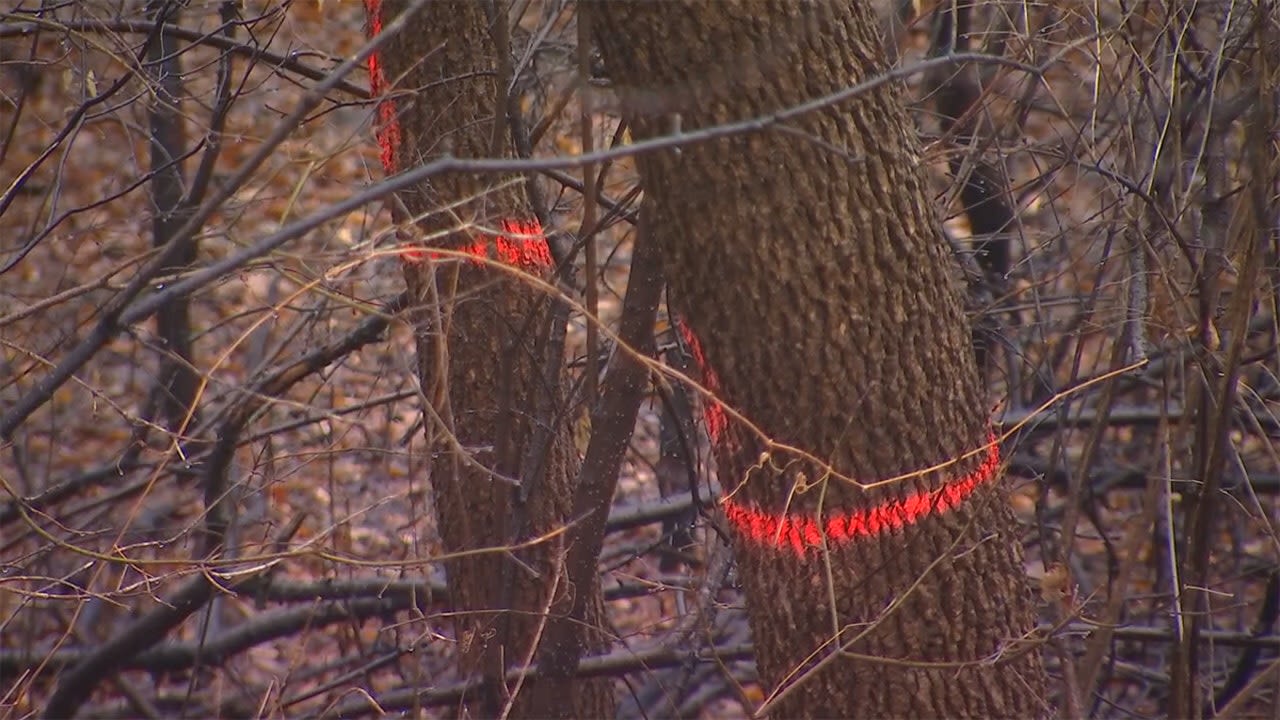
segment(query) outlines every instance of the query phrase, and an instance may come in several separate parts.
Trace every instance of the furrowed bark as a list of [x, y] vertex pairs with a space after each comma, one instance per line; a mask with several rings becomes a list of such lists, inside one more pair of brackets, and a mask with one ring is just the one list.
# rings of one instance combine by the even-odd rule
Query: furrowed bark
[[[712, 422], [721, 484], [726, 490], [762, 677], [775, 697], [765, 710], [775, 717], [1029, 717], [1045, 715], [1043, 669], [1033, 641], [1033, 604], [988, 428], [988, 411], [974, 362], [956, 268], [923, 184], [916, 138], [894, 87], [888, 84], [850, 101], [814, 112], [769, 132], [740, 135], [637, 158], [669, 285], [700, 346], [709, 389], [758, 428], [768, 441], [739, 421]], [[627, 121], [640, 139], [761, 117], [858, 83], [886, 69], [869, 9], [860, 3], [775, 1], [746, 3], [597, 3], [597, 33]], [[867, 490], [848, 480], [876, 481], [909, 475]]]

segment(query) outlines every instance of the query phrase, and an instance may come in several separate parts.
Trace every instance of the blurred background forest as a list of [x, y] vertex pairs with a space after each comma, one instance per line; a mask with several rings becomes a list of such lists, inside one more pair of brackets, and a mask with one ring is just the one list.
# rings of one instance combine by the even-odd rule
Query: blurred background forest
[[[445, 716], [461, 694], [425, 477], [412, 330], [396, 318], [402, 283], [362, 62], [344, 68], [366, 43], [364, 6], [351, 0], [43, 1], [0, 7], [0, 718], [37, 715], [54, 691], [84, 695], [80, 717]], [[1214, 699], [1206, 714], [1273, 717], [1280, 704], [1280, 511], [1280, 359], [1277, 355], [1280, 21], [1272, 3], [992, 2], [942, 13], [931, 2], [877, 8], [917, 121], [939, 210], [970, 281], [970, 312], [986, 345], [991, 407], [1007, 432], [1010, 487], [1052, 643], [1046, 657], [1057, 694], [1095, 685], [1087, 717], [1161, 717], [1178, 663], [1193, 655]], [[761, 700], [740, 593], [712, 525], [718, 488], [703, 440], [687, 454], [672, 448], [691, 418], [689, 392], [656, 379], [635, 425], [600, 562], [614, 652], [583, 662], [583, 672], [615, 678], [622, 717], [747, 717]], [[531, 155], [552, 158], [623, 145], [606, 71], [583, 78], [577, 60], [576, 5], [565, 0], [507, 2]], [[601, 172], [596, 259], [562, 289], [582, 306], [591, 285], [600, 323], [617, 324], [640, 193], [631, 161], [621, 156]], [[539, 174], [558, 233], [582, 228], [582, 171], [569, 167]], [[586, 317], [572, 314], [565, 363], [579, 376], [600, 364], [586, 361]], [[908, 73], [928, 56], [994, 54], [1024, 65], [956, 62]], [[683, 368], [678, 335], [662, 320], [658, 342], [664, 360]], [[76, 686], [76, 668], [107, 663], [103, 682]], [[581, 450], [592, 433], [583, 407], [571, 408]], [[226, 550], [217, 565], [199, 562], [214, 537]], [[1207, 588], [1195, 608], [1184, 607], [1187, 587]]]

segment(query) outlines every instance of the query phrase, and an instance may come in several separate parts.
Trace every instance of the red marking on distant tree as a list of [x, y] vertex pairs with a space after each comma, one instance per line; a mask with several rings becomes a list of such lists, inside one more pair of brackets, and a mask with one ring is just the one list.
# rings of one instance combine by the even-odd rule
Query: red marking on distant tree
[[[401, 142], [401, 130], [394, 103], [389, 99], [382, 97], [388, 87], [379, 54], [375, 52], [367, 59], [372, 97], [377, 98], [376, 112], [377, 116], [376, 138], [380, 149], [380, 158], [385, 172], [389, 175], [397, 172], [396, 154]], [[370, 36], [377, 36], [382, 32], [383, 22], [381, 0], [365, 0], [365, 7], [369, 18]]]
[[772, 513], [740, 503], [728, 497], [723, 502], [726, 516], [743, 538], [754, 543], [792, 551], [798, 556], [804, 556], [808, 551], [822, 548], [824, 533], [829, 546], [880, 536], [915, 524], [925, 517], [940, 515], [955, 509], [981, 486], [997, 477], [1000, 460], [997, 438], [993, 434], [989, 437], [987, 453], [982, 463], [971, 472], [930, 491], [915, 492], [904, 498], [887, 501], [875, 506], [819, 518], [792, 513]]
[[496, 245], [498, 259], [507, 264], [527, 269], [550, 268], [553, 264], [552, 256], [541, 226], [537, 218], [528, 221], [510, 220], [502, 220], [503, 233], [497, 239]]
[[[482, 264], [488, 258], [527, 270], [541, 270], [553, 266], [549, 247], [540, 224], [536, 219], [525, 221], [505, 218], [501, 223], [501, 232], [494, 237], [494, 246], [492, 252], [488, 241], [482, 236], [456, 249], [471, 256], [474, 264]], [[376, 137], [384, 170], [389, 175], [397, 173], [396, 155], [403, 138], [401, 128], [393, 100], [384, 96], [388, 88], [388, 82], [378, 53], [373, 53], [368, 60], [371, 94], [377, 100], [376, 111], [377, 122]], [[383, 29], [382, 0], [363, 0], [369, 20], [370, 36], [377, 36]], [[399, 254], [402, 262], [411, 263], [420, 262], [427, 256], [425, 250], [405, 245]]]
[[[468, 256], [470, 264], [483, 265], [489, 260], [494, 260], [529, 271], [543, 270], [552, 266], [553, 261], [548, 244], [537, 220], [524, 221], [507, 219], [501, 222], [502, 232], [493, 236], [492, 244], [482, 236], [453, 250]], [[427, 251], [416, 248], [404, 248], [401, 257], [411, 262], [421, 261]], [[447, 260], [456, 256], [431, 251], [430, 256], [437, 260]]]

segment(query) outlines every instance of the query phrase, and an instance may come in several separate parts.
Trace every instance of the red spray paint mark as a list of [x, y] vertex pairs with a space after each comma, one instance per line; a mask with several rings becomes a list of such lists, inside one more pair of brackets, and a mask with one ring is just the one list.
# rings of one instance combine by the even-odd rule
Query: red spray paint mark
[[510, 220], [502, 220], [503, 233], [496, 240], [497, 258], [507, 264], [527, 269], [550, 268], [554, 263], [539, 220], [533, 219], [528, 221]]
[[[493, 249], [486, 237], [477, 238], [456, 249], [471, 256], [475, 264], [482, 264], [485, 259], [492, 259], [527, 270], [542, 270], [554, 265], [541, 225], [536, 219], [527, 221], [506, 219], [501, 222], [501, 232], [493, 236]], [[380, 160], [387, 175], [397, 173], [396, 155], [402, 140], [402, 133], [394, 101], [384, 96], [389, 86], [379, 54], [373, 53], [368, 60], [371, 95], [378, 100], [376, 108], [377, 124], [376, 137], [380, 152]], [[383, 28], [382, 0], [364, 0], [371, 37], [380, 34]], [[421, 262], [426, 256], [426, 251], [406, 245], [399, 254], [403, 263]]]
[[828, 546], [841, 544], [883, 535], [915, 524], [925, 517], [940, 515], [955, 509], [980, 487], [997, 476], [1000, 461], [998, 441], [993, 434], [989, 436], [987, 453], [982, 463], [971, 472], [930, 491], [915, 492], [905, 498], [888, 501], [878, 505], [820, 519], [793, 513], [771, 513], [739, 503], [729, 498], [723, 501], [726, 516], [744, 538], [754, 543], [793, 551], [801, 557], [809, 550], [822, 548], [824, 533]]
[[[376, 110], [378, 122], [376, 136], [380, 151], [380, 158], [385, 171], [388, 175], [396, 173], [396, 153], [401, 141], [401, 130], [393, 101], [382, 97], [387, 88], [387, 82], [379, 56], [376, 52], [370, 56], [368, 61], [371, 91], [371, 95], [378, 99]], [[365, 6], [369, 20], [369, 31], [371, 36], [378, 36], [382, 31], [383, 21], [381, 0], [365, 0]]]
[[[677, 324], [681, 337], [689, 349], [695, 364], [702, 374], [705, 387], [714, 395], [719, 396], [721, 388], [718, 376], [706, 361], [700, 341], [685, 321], [680, 320]], [[723, 406], [717, 398], [704, 398], [704, 414], [707, 425], [708, 434], [713, 442], [721, 442], [727, 425], [727, 417]]]
[[[548, 268], [553, 265], [553, 260], [540, 224], [536, 219], [525, 221], [507, 219], [501, 222], [502, 233], [494, 235], [492, 244], [482, 236], [454, 250], [468, 255], [471, 264], [484, 265], [487, 260], [494, 260], [530, 271]], [[420, 262], [428, 251], [414, 248], [405, 248], [401, 253], [402, 258], [409, 262]], [[446, 260], [452, 257], [433, 252], [429, 255], [435, 260]]]
[[[746, 541], [783, 550], [790, 550], [802, 558], [808, 551], [823, 548], [824, 538], [828, 547], [883, 535], [915, 524], [925, 517], [940, 515], [955, 509], [983, 485], [997, 477], [1000, 461], [999, 446], [995, 435], [990, 433], [983, 462], [970, 473], [953, 479], [934, 490], [915, 492], [902, 499], [890, 500], [869, 508], [863, 508], [821, 518], [790, 512], [773, 513], [727, 498], [722, 501], [727, 518]], [[686, 322], [679, 320], [678, 325], [681, 336], [688, 346], [708, 390], [718, 395], [721, 389], [720, 379], [707, 362], [700, 342]], [[727, 442], [727, 415], [723, 406], [715, 400], [707, 400], [705, 414], [709, 434], [714, 443]]]

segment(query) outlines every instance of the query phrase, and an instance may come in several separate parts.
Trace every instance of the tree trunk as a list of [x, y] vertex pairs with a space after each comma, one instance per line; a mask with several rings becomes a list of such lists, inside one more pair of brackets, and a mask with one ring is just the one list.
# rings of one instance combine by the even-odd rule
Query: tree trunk
[[[777, 717], [1028, 717], [1045, 715], [1043, 669], [1032, 637], [1034, 609], [979, 382], [954, 263], [924, 189], [917, 139], [892, 84], [765, 129], [642, 155], [638, 161], [670, 288], [698, 339], [708, 387], [730, 408], [728, 424], [709, 416], [742, 578], [762, 677], [774, 695], [766, 711]], [[768, 116], [873, 77], [886, 69], [869, 8], [860, 2], [595, 3], [598, 33], [606, 65], [637, 139]]]
[[[549, 279], [552, 267], [548, 246], [518, 178], [458, 174], [440, 178], [398, 197], [414, 222], [402, 230], [410, 244], [402, 252], [404, 275], [413, 301], [419, 378], [428, 403], [425, 420], [431, 482], [438, 526], [446, 551], [453, 553], [504, 547], [532, 540], [564, 526], [579, 462], [565, 418], [560, 382], [561, 358], [547, 358], [553, 323], [549, 298], [502, 264]], [[375, 91], [390, 97], [379, 107], [379, 145], [389, 174], [446, 154], [467, 158], [507, 156], [510, 144], [503, 113], [502, 62], [485, 4], [430, 2], [417, 12], [405, 29], [382, 49], [369, 68]], [[462, 671], [484, 675], [483, 691], [467, 702], [471, 716], [496, 717], [516, 691], [516, 683], [502, 681], [505, 672], [529, 664], [547, 612], [567, 612], [574, 591], [589, 594], [589, 625], [596, 627], [603, 611], [599, 585], [571, 588], [563, 581], [562, 550], [554, 538], [514, 552], [493, 551], [468, 554], [446, 562]], [[580, 717], [611, 715], [613, 694], [607, 680], [577, 683], [572, 696], [563, 697]], [[372, 34], [411, 4], [404, 0], [366, 0]], [[529, 694], [521, 691], [513, 702], [513, 717], [525, 715]], [[600, 649], [602, 637], [596, 633], [587, 640], [588, 649]], [[414, 249], [423, 244], [440, 250]]]

